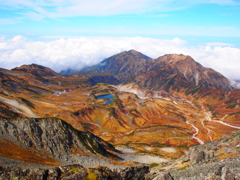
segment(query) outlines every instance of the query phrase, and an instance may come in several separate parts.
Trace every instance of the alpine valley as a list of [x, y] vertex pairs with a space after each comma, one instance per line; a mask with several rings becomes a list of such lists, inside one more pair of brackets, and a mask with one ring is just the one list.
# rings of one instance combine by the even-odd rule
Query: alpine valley
[[170, 54], [154, 59], [134, 50], [129, 50], [108, 58], [96, 65], [78, 71], [69, 69], [59, 74], [48, 68], [36, 64], [20, 66], [10, 70], [0, 68], [0, 179], [86, 179], [90, 180], [103, 179], [135, 180], [139, 179], [180, 180], [205, 179], [218, 180], [222, 179], [231, 180], [240, 178], [240, 91], [231, 85], [228, 79], [212, 69], [204, 67], [189, 56], [178, 54]]

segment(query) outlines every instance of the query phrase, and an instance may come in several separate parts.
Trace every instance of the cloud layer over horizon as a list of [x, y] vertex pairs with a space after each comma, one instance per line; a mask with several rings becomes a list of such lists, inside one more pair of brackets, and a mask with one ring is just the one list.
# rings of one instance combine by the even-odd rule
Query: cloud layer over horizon
[[213, 69], [221, 73], [231, 80], [240, 80], [239, 72], [240, 66], [240, 48], [235, 47], [230, 44], [218, 43], [214, 43], [214, 42], [197, 46], [190, 46], [187, 41], [178, 38], [170, 39], [158, 39], [138, 37], [83, 37], [63, 38], [47, 41], [32, 41], [22, 36], [16, 36], [11, 39], [7, 39], [4, 37], [0, 37], [0, 67], [3, 68], [9, 69], [26, 64], [30, 64], [34, 63], [46, 66], [58, 72], [69, 68], [74, 69], [80, 69], [85, 66], [93, 65], [115, 54], [128, 50], [134, 49], [152, 58], [156, 58], [163, 55], [175, 53], [189, 55], [202, 65]]

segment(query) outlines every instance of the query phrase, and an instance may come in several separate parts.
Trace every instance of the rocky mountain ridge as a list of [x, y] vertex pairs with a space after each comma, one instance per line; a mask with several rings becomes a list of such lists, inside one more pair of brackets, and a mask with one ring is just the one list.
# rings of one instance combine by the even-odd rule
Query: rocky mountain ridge
[[[1, 157], [4, 157], [1, 162], [1, 164], [8, 164], [6, 158], [15, 159], [28, 163], [36, 163], [49, 165], [66, 164], [74, 164], [78, 163], [83, 164], [86, 166], [96, 166], [98, 161], [101, 164], [108, 161], [107, 158], [120, 159], [117, 155], [118, 151], [110, 144], [104, 141], [98, 137], [90, 133], [78, 131], [70, 125], [59, 119], [54, 118], [38, 119], [19, 118], [15, 119], [5, 119], [1, 118], [0, 125]], [[19, 149], [23, 155], [19, 157]], [[10, 148], [15, 146], [16, 151]], [[99, 159], [101, 156], [103, 160]]]
[[49, 68], [39, 65], [35, 64], [30, 64], [32, 65], [23, 65], [19, 67], [17, 67], [11, 70], [16, 71], [18, 71], [27, 72], [37, 76], [56, 76], [57, 74], [56, 72]]
[[195, 61], [189, 56], [173, 54], [171, 55], [166, 55], [159, 58], [155, 60], [157, 64], [153, 66], [157, 68], [136, 76], [134, 81], [141, 86], [156, 90], [160, 89], [169, 90], [169, 88], [174, 89], [194, 87], [194, 86], [211, 88], [212, 89], [231, 90], [232, 88], [229, 82], [229, 80], [219, 73], [211, 69], [204, 67]]
[[151, 59], [139, 52], [132, 50], [130, 51], [126, 51], [108, 58], [96, 65], [91, 67], [85, 68], [79, 72], [84, 73], [108, 73], [116, 77], [123, 83], [129, 82], [133, 82], [138, 84], [143, 87], [156, 90], [166, 90], [180, 88], [188, 88], [192, 86], [201, 86], [211, 88], [213, 89], [230, 90], [232, 89], [229, 80], [219, 73], [212, 69], [206, 68], [201, 65], [195, 61], [189, 56], [187, 56], [180, 54], [171, 54], [162, 56], [156, 59]]
[[[149, 172], [149, 167], [141, 165], [129, 166], [115, 166], [113, 162], [122, 159], [117, 155], [121, 153], [115, 149], [112, 145], [106, 142], [90, 133], [78, 131], [73, 128], [62, 120], [54, 118], [40, 119], [16, 118], [18, 119], [0, 119], [0, 173], [0, 179], [23, 179], [78, 179], [120, 179], [144, 179], [144, 175]], [[110, 169], [106, 167], [112, 167]]]
[[151, 58], [150, 58], [143, 54], [134, 50], [129, 50], [131, 51], [125, 51], [116, 55], [110, 57], [104, 60], [98, 64], [94, 66], [90, 67], [87, 67], [81, 70], [80, 73], [88, 73], [86, 74], [93, 73], [106, 73], [110, 74], [114, 76], [122, 82], [126, 82], [130, 80], [137, 74], [139, 74], [145, 72], [149, 69], [152, 62]]

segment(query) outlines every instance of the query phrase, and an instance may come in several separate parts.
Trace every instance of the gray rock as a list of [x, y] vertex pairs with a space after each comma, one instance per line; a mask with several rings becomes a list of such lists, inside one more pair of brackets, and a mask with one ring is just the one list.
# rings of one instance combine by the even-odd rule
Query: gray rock
[[0, 167], [0, 179], [9, 180], [7, 179], [29, 180], [82, 180], [87, 179], [87, 178], [90, 172], [91, 173], [95, 174], [98, 179], [99, 180], [144, 180], [145, 178], [145, 174], [149, 173], [149, 169], [147, 166], [143, 166], [129, 167], [123, 169], [119, 169], [111, 170], [105, 167], [87, 169], [80, 165], [75, 164], [75, 165], [62, 166], [49, 169], [43, 169], [35, 168], [25, 169], [17, 167]]
[[203, 151], [197, 152], [199, 151], [191, 151], [190, 156], [190, 161], [192, 166], [199, 163], [199, 162], [203, 162], [205, 159], [205, 152]]
[[[106, 142], [100, 138], [90, 133], [78, 131], [71, 126], [65, 122], [59, 119], [55, 118], [27, 119], [29, 118], [6, 119], [0, 118], [0, 139], [2, 138], [6, 139], [15, 144], [24, 148], [28, 148], [35, 152], [39, 156], [44, 156], [43, 154], [47, 155], [54, 159], [63, 163], [82, 163], [83, 160], [87, 165], [90, 160], [97, 162], [99, 158], [96, 157], [106, 157], [106, 162], [109, 157], [120, 158], [116, 155], [118, 151], [110, 144]], [[72, 154], [77, 151], [79, 151], [89, 156], [85, 156], [78, 154], [82, 157], [75, 158]], [[109, 152], [117, 152], [114, 154]], [[92, 166], [98, 165], [97, 163]]]
[[[153, 178], [153, 180], [174, 180], [170, 173], [165, 173], [163, 174], [156, 176], [158, 177]], [[149, 178], [149, 180], [150, 180], [150, 179]]]

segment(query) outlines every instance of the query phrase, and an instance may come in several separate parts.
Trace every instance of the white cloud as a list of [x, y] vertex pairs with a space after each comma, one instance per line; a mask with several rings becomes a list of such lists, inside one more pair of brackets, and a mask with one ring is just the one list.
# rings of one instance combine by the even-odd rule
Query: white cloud
[[8, 19], [0, 18], [0, 24], [5, 24], [3, 25], [8, 24], [15, 24], [17, 21], [13, 19]]
[[206, 45], [210, 46], [214, 46], [227, 47], [234, 47], [234, 45], [233, 44], [225, 43], [220, 43], [212, 42], [210, 43], [206, 43]]
[[240, 3], [236, 0], [181, 0], [182, 1], [176, 0], [96, 0], [43, 0], [39, 1], [35, 0], [10, 0], [6, 1], [0, 1], [0, 7], [9, 7], [19, 9], [25, 9], [26, 13], [24, 15], [35, 19], [47, 17], [52, 18], [63, 17], [86, 16], [101, 16], [110, 15], [129, 14], [133, 14], [155, 12], [166, 12], [179, 10], [191, 7], [195, 5], [202, 4], [210, 4], [227, 5], [236, 6], [240, 5]]
[[231, 79], [240, 79], [239, 73], [240, 65], [240, 49], [232, 46], [231, 44], [210, 43], [202, 46], [189, 46], [187, 41], [178, 38], [170, 39], [169, 40], [137, 37], [84, 37], [60, 38], [56, 40], [44, 41], [30, 41], [22, 36], [16, 36], [11, 39], [7, 39], [3, 37], [0, 38], [0, 67], [9, 69], [25, 64], [37, 63], [51, 68], [57, 71], [63, 70], [68, 68], [79, 69], [87, 65], [93, 65], [108, 57], [126, 50], [134, 49], [153, 58], [156, 58], [165, 54], [169, 54], [173, 53], [189, 55], [204, 66], [212, 68], [220, 72]]

